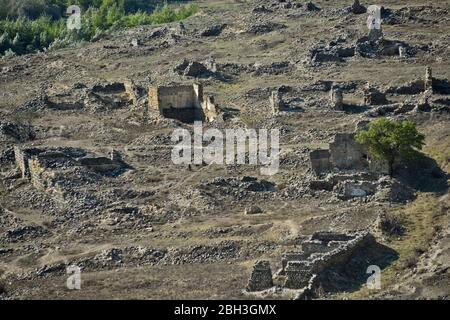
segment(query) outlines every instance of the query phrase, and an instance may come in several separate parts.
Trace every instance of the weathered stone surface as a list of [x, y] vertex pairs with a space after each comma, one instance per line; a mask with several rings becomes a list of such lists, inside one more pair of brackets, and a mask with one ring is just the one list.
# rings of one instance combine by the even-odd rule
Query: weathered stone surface
[[270, 100], [272, 112], [275, 114], [283, 110], [284, 108], [284, 103], [281, 97], [281, 95], [280, 91], [274, 91], [271, 93], [271, 97]]
[[303, 289], [309, 285], [311, 280], [315, 275], [319, 275], [331, 268], [344, 264], [354, 255], [358, 253], [358, 251], [375, 243], [375, 238], [370, 234], [366, 232], [351, 234], [341, 234], [333, 232], [318, 232], [312, 236], [310, 241], [307, 241], [305, 246], [300, 252], [284, 254], [282, 263], [283, 269], [281, 273], [286, 277], [284, 286], [291, 289]]
[[344, 181], [339, 183], [334, 187], [334, 192], [339, 199], [346, 200], [357, 197], [364, 197], [375, 194], [376, 190], [376, 183], [365, 181]]
[[367, 152], [366, 148], [358, 143], [354, 139], [354, 134], [350, 133], [340, 133], [336, 135], [334, 141], [330, 145], [330, 159], [332, 167], [341, 170], [357, 170], [361, 169], [366, 168], [368, 164], [367, 159]]
[[203, 87], [199, 84], [195, 83], [191, 85], [154, 86], [149, 89], [149, 110], [157, 110], [161, 116], [168, 118], [176, 119], [182, 122], [191, 123], [197, 120], [201, 121], [205, 119], [212, 122], [217, 116], [217, 108], [214, 101], [214, 98], [210, 96], [205, 99], [203, 93]]
[[310, 160], [311, 166], [314, 172], [318, 175], [330, 171], [331, 167], [330, 158], [330, 151], [328, 150], [317, 149], [310, 152]]
[[364, 104], [369, 106], [376, 105], [384, 105], [389, 103], [389, 102], [386, 97], [386, 95], [377, 89], [373, 87], [369, 84], [366, 85], [364, 92]]
[[286, 280], [284, 284], [285, 287], [291, 289], [300, 289], [307, 286], [308, 282], [312, 275], [311, 270], [312, 272], [312, 267], [310, 262], [306, 261], [289, 261], [285, 269]]
[[252, 273], [247, 286], [247, 291], [253, 292], [256, 291], [261, 291], [266, 290], [273, 287], [272, 271], [271, 270], [270, 263], [267, 261], [261, 260], [263, 261], [257, 261], [254, 266]]
[[336, 110], [343, 110], [343, 94], [342, 90], [338, 87], [333, 87], [330, 93], [330, 97], [332, 108]]

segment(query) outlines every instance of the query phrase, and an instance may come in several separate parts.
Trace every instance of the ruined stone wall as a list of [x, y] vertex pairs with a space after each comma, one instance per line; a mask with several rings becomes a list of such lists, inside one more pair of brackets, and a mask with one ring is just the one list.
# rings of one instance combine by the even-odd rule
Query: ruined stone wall
[[313, 241], [307, 241], [303, 242], [301, 247], [302, 251], [305, 255], [309, 256], [314, 253], [323, 253], [331, 251], [331, 249], [326, 245], [328, 244], [321, 241], [317, 241], [311, 240]]
[[149, 108], [155, 110], [159, 110], [158, 90], [158, 87], [150, 87], [149, 90]]
[[14, 148], [15, 160], [17, 166], [21, 172], [22, 174], [22, 178], [26, 178], [29, 177], [28, 157], [27, 156], [19, 147], [15, 146]]
[[[149, 108], [155, 110], [159, 110], [160, 114], [165, 117], [179, 120], [185, 122], [192, 122], [196, 120], [203, 120], [204, 116], [202, 108], [203, 100], [203, 89], [201, 85], [197, 84], [187, 85], [165, 86], [153, 87], [149, 89]], [[213, 108], [209, 104], [208, 107]]]
[[282, 259], [282, 268], [280, 274], [284, 275], [285, 270], [287, 266], [288, 262], [293, 261], [299, 261], [306, 260], [309, 256], [310, 255], [302, 252], [287, 252], [283, 254]]
[[22, 178], [31, 178], [31, 174], [30, 161], [33, 157], [39, 155], [42, 151], [42, 150], [35, 148], [22, 149], [19, 147], [15, 146], [14, 149], [15, 158], [16, 166], [18, 167], [22, 174]]
[[[284, 286], [291, 289], [301, 289], [308, 286], [311, 278], [333, 267], [344, 264], [359, 250], [375, 243], [375, 238], [369, 233], [360, 233], [352, 236], [343, 234], [327, 233], [325, 232], [311, 237], [317, 239], [323, 239], [324, 244], [315, 246], [319, 250], [314, 252], [314, 248], [310, 245], [307, 249], [312, 252], [301, 252], [299, 258], [303, 254], [310, 257], [306, 259], [297, 261], [288, 261], [284, 270], [286, 278]], [[295, 258], [293, 254], [291, 258]]]
[[[355, 141], [355, 133], [338, 133], [335, 137], [334, 141], [329, 144], [329, 150], [318, 149], [310, 152], [310, 159], [311, 167], [315, 174], [319, 176], [327, 173], [331, 171], [352, 170], [366, 170], [373, 174], [380, 175], [384, 175], [389, 173], [389, 168], [386, 161], [371, 159], [366, 146], [362, 145]], [[311, 181], [310, 188], [317, 190], [326, 190], [332, 188], [339, 181], [329, 181], [317, 180]], [[348, 177], [343, 177], [345, 181]]]
[[282, 99], [280, 91], [277, 90], [272, 92], [270, 97], [270, 101], [272, 112], [275, 114], [283, 110], [284, 108], [284, 103]]
[[354, 134], [346, 133], [339, 133], [335, 135], [335, 139], [330, 145], [330, 160], [333, 167], [339, 170], [358, 170], [363, 169], [368, 167], [368, 157], [366, 148], [358, 143], [354, 139]]
[[353, 239], [347, 242], [335, 249], [315, 259], [312, 263], [312, 268], [311, 272], [314, 274], [318, 274], [330, 268], [335, 266], [344, 264], [359, 250], [375, 243], [375, 238], [369, 233], [363, 233], [358, 235]]
[[247, 286], [247, 291], [251, 292], [258, 291], [262, 291], [270, 288], [273, 286], [272, 271], [271, 273], [270, 263], [267, 261], [257, 261], [253, 268], [253, 270]]
[[366, 105], [370, 106], [379, 105], [384, 105], [389, 104], [389, 102], [386, 97], [385, 93], [378, 90], [377, 88], [373, 87], [368, 83], [364, 90], [364, 99], [363, 103]]
[[213, 96], [208, 96], [204, 101], [202, 104], [203, 114], [204, 112], [204, 117], [209, 123], [217, 119], [218, 113], [217, 107]]
[[285, 271], [286, 279], [284, 285], [286, 288], [293, 289], [300, 289], [308, 285], [310, 278], [313, 276], [311, 263], [308, 261], [288, 261]]
[[50, 183], [49, 183], [51, 176], [51, 174], [49, 177], [49, 172], [46, 172], [46, 170], [43, 164], [39, 161], [38, 157], [32, 157], [32, 158], [28, 160], [28, 166], [29, 164], [31, 183], [36, 189], [44, 191], [50, 187]]
[[337, 87], [333, 87], [330, 92], [330, 97], [332, 108], [336, 110], [343, 110], [343, 93], [341, 89]]
[[192, 85], [180, 85], [176, 86], [162, 86], [155, 88], [151, 88], [150, 99], [151, 108], [155, 109], [159, 109], [161, 111], [172, 108], [177, 109], [186, 109], [200, 108], [199, 98], [196, 91]]
[[310, 158], [311, 166], [314, 172], [318, 175], [330, 171], [331, 167], [330, 158], [330, 154], [329, 150], [325, 150], [320, 149], [316, 150], [315, 150], [310, 153]]
[[128, 96], [131, 103], [135, 106], [138, 104], [139, 94], [138, 95], [138, 90], [135, 84], [132, 80], [125, 80], [124, 83], [125, 91]]

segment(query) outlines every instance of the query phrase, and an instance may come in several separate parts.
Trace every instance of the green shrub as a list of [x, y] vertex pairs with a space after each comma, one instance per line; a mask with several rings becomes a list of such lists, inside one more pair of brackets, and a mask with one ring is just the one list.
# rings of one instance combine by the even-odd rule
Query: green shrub
[[381, 118], [369, 124], [369, 129], [359, 132], [356, 136], [357, 142], [367, 146], [370, 154], [373, 158], [387, 161], [389, 165], [389, 172], [392, 177], [393, 173], [393, 167], [396, 160], [400, 158], [406, 160], [412, 160], [417, 158], [417, 150], [421, 150], [424, 144], [425, 137], [418, 131], [415, 124], [411, 121], [406, 120], [404, 121], [392, 120]]
[[[198, 11], [198, 6], [192, 4], [175, 7], [167, 5], [152, 7], [160, 1], [128, 0], [25, 0], [19, 4], [9, 0], [0, 0], [0, 55], [23, 54], [46, 48], [56, 49], [77, 41], [85, 40], [89, 41], [93, 39], [99, 34], [119, 29], [144, 25], [168, 23], [185, 19]], [[68, 30], [65, 21], [61, 16], [65, 13], [65, 8], [72, 4], [80, 5], [83, 9], [81, 30]], [[149, 13], [152, 8], [153, 12]]]

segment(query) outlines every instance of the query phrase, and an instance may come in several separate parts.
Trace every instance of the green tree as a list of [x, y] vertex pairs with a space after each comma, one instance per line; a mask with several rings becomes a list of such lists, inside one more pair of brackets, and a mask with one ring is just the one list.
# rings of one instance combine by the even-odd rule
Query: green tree
[[388, 161], [389, 169], [389, 173], [391, 177], [394, 172], [394, 164], [397, 159], [414, 160], [418, 154], [417, 150], [421, 150], [424, 144], [425, 137], [418, 131], [414, 122], [405, 120], [405, 121], [390, 120], [382, 118], [371, 123], [367, 130], [359, 132], [356, 136], [356, 141], [367, 146], [370, 154], [375, 159]]

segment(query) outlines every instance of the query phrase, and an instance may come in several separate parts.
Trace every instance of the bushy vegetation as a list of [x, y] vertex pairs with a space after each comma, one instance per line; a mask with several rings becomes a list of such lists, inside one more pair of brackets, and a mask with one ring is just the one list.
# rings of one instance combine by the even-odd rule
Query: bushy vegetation
[[[187, 4], [175, 7], [166, 3], [161, 6], [161, 1], [149, 0], [0, 0], [0, 55], [7, 55], [22, 54], [44, 49], [60, 47], [76, 41], [84, 40], [88, 41], [93, 39], [96, 35], [109, 31], [141, 25], [145, 25], [167, 23], [182, 20], [198, 12], [198, 6], [191, 4]], [[68, 30], [66, 26], [66, 11], [67, 7], [74, 4], [79, 5], [82, 9], [82, 30]]]
[[387, 161], [389, 165], [390, 175], [393, 176], [393, 167], [396, 159], [411, 160], [418, 157], [418, 150], [421, 150], [424, 144], [425, 137], [420, 133], [418, 131], [414, 122], [406, 120], [404, 121], [391, 120], [382, 118], [370, 123], [368, 130], [359, 132], [356, 137], [356, 140], [360, 143], [368, 146], [369, 152], [373, 158]]

